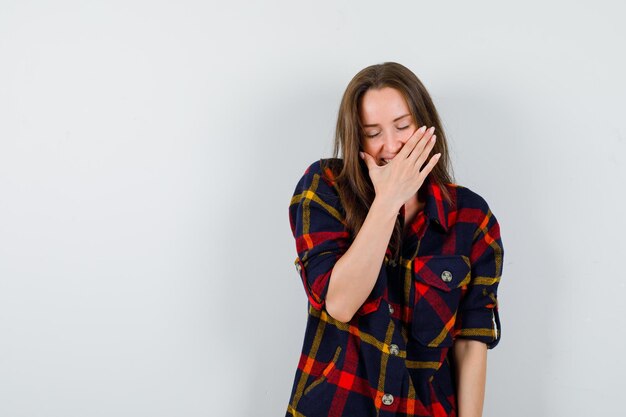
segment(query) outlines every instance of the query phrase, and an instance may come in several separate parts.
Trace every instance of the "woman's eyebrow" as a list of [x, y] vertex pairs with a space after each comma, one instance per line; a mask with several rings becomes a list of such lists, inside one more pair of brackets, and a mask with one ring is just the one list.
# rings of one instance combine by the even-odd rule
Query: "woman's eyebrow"
[[[410, 116], [410, 114], [406, 114], [401, 116], [400, 116], [394, 119], [393, 122], [395, 122], [399, 120], [408, 116]], [[363, 125], [363, 127], [375, 127], [379, 125], [377, 124], [366, 124], [368, 125]]]

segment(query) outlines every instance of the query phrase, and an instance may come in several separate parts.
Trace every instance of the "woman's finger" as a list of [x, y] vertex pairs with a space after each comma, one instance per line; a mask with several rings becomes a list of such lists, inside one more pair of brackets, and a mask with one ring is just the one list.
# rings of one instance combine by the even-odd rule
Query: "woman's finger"
[[416, 159], [414, 167], [419, 171], [431, 152], [434, 147], [436, 140], [436, 135], [434, 135], [429, 138], [424, 148], [418, 158]]
[[426, 131], [413, 150], [407, 157], [409, 159], [414, 163], [421, 154], [423, 150], [429, 142], [428, 142], [431, 138], [435, 129], [434, 125]]
[[440, 158], [441, 157], [441, 153], [436, 153], [438, 154], [433, 155], [426, 166], [424, 168], [420, 173], [418, 176], [422, 182], [424, 181], [426, 177], [432, 170]]
[[394, 159], [398, 158], [399, 160], [403, 160], [407, 158], [415, 146], [418, 142], [423, 136], [426, 130], [426, 126], [424, 125], [413, 133], [411, 136], [403, 146]]

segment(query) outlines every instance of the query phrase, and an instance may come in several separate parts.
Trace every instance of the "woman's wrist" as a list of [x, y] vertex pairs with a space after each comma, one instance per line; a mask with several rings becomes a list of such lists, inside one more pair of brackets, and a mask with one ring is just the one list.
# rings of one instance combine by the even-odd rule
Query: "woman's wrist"
[[396, 217], [399, 213], [400, 209], [402, 205], [383, 197], [376, 196], [374, 199], [370, 208], [370, 211], [373, 210], [379, 211], [385, 215], [391, 217], [395, 220]]

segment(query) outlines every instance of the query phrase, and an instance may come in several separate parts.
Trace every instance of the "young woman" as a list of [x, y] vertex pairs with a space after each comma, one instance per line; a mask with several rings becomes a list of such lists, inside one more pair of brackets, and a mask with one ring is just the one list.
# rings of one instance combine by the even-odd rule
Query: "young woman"
[[349, 83], [342, 100], [337, 120], [334, 157], [313, 162], [298, 182], [288, 210], [298, 255], [295, 262], [308, 298], [308, 318], [302, 351], [287, 411], [287, 416], [447, 416], [476, 417], [482, 414], [485, 385], [487, 349], [495, 347], [501, 338], [496, 294], [502, 271], [503, 249], [498, 222], [484, 199], [473, 191], [453, 182], [446, 139], [437, 112], [425, 87], [411, 71], [396, 62], [363, 68]]

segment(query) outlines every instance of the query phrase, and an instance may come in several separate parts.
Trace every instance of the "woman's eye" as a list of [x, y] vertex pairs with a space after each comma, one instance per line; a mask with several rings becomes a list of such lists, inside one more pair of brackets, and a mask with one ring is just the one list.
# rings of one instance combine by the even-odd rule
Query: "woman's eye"
[[378, 136], [380, 132], [375, 132], [377, 133], [366, 133], [365, 136], [369, 138], [372, 138]]
[[408, 128], [409, 126], [410, 125], [406, 125], [408, 126], [398, 127], [398, 130], [404, 130]]

